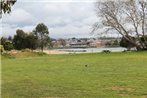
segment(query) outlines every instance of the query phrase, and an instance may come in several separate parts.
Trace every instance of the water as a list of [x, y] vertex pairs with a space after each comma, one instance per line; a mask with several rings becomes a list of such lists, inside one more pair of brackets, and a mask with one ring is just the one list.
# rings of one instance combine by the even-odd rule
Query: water
[[108, 50], [112, 52], [121, 52], [128, 49], [120, 47], [119, 47], [114, 47], [110, 48], [77, 48], [63, 49], [55, 49], [59, 51], [64, 51], [74, 53], [84, 53], [84, 52], [88, 53], [101, 52], [104, 50]]

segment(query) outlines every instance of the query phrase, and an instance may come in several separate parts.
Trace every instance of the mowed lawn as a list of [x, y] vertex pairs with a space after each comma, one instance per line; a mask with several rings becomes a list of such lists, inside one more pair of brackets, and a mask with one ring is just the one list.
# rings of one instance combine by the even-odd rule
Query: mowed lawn
[[2, 59], [2, 98], [147, 98], [147, 52], [132, 52], [128, 53], [110, 53], [106, 54], [104, 53], [86, 54], [52, 55], [34, 57], [9, 59]]

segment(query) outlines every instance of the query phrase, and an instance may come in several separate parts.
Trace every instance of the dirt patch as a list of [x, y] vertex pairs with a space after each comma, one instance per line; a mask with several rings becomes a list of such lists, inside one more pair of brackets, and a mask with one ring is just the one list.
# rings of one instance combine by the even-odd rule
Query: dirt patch
[[69, 54], [69, 52], [62, 51], [54, 50], [45, 50], [42, 52], [45, 52], [47, 54]]

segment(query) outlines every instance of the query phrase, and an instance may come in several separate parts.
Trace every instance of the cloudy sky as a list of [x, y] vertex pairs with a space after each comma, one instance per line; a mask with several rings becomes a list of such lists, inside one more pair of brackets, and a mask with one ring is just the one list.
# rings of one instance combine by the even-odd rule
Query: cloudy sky
[[31, 2], [28, 0], [17, 0], [17, 1], [13, 7], [12, 8], [12, 12], [9, 14], [7, 14], [3, 15], [2, 21], [1, 34], [3, 36], [5, 36], [14, 35], [17, 29], [22, 29], [27, 32], [32, 31], [35, 27], [37, 24], [42, 22], [49, 27], [50, 37], [55, 38], [60, 38], [83, 37], [94, 37], [90, 33], [92, 26], [98, 19], [96, 16], [94, 8], [94, 0], [69, 0], [32, 0]]

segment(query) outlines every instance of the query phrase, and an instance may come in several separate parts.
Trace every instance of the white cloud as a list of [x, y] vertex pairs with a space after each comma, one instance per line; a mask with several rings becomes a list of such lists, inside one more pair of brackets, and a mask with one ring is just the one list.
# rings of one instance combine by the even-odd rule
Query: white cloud
[[50, 36], [55, 38], [66, 37], [89, 37], [90, 35], [91, 27], [93, 23], [97, 21], [96, 18], [97, 20], [94, 10], [94, 4], [90, 2], [22, 2], [20, 1], [15, 4], [10, 15], [5, 15], [3, 19], [3, 32], [6, 32], [2, 35], [14, 35], [17, 29], [22, 29], [25, 31], [32, 31], [38, 23], [42, 22], [46, 24], [44, 25], [47, 25], [50, 31]]
[[90, 33], [91, 29], [90, 28], [92, 27], [88, 26], [85, 26], [79, 27], [71, 25], [67, 25], [63, 27], [51, 28], [50, 31], [50, 36], [54, 38], [63, 38], [61, 37], [65, 38], [78, 37], [82, 37], [80, 38], [85, 37], [91, 37]]
[[93, 26], [92, 25], [96, 22], [100, 20], [93, 14], [94, 15], [84, 19], [83, 22], [85, 25]]
[[32, 15], [24, 10], [25, 9], [18, 9], [14, 10], [11, 14], [6, 14], [3, 18], [3, 23], [16, 24], [28, 24], [32, 23], [34, 19]]
[[14, 36], [16, 34], [16, 30], [19, 29], [21, 29], [26, 32], [32, 32], [32, 31], [35, 27], [34, 26], [30, 26], [18, 27], [14, 25], [15, 26], [11, 25], [6, 25], [5, 23], [2, 27], [1, 29], [0, 27], [0, 31], [2, 31], [2, 33], [0, 35], [5, 37], [10, 36]]

